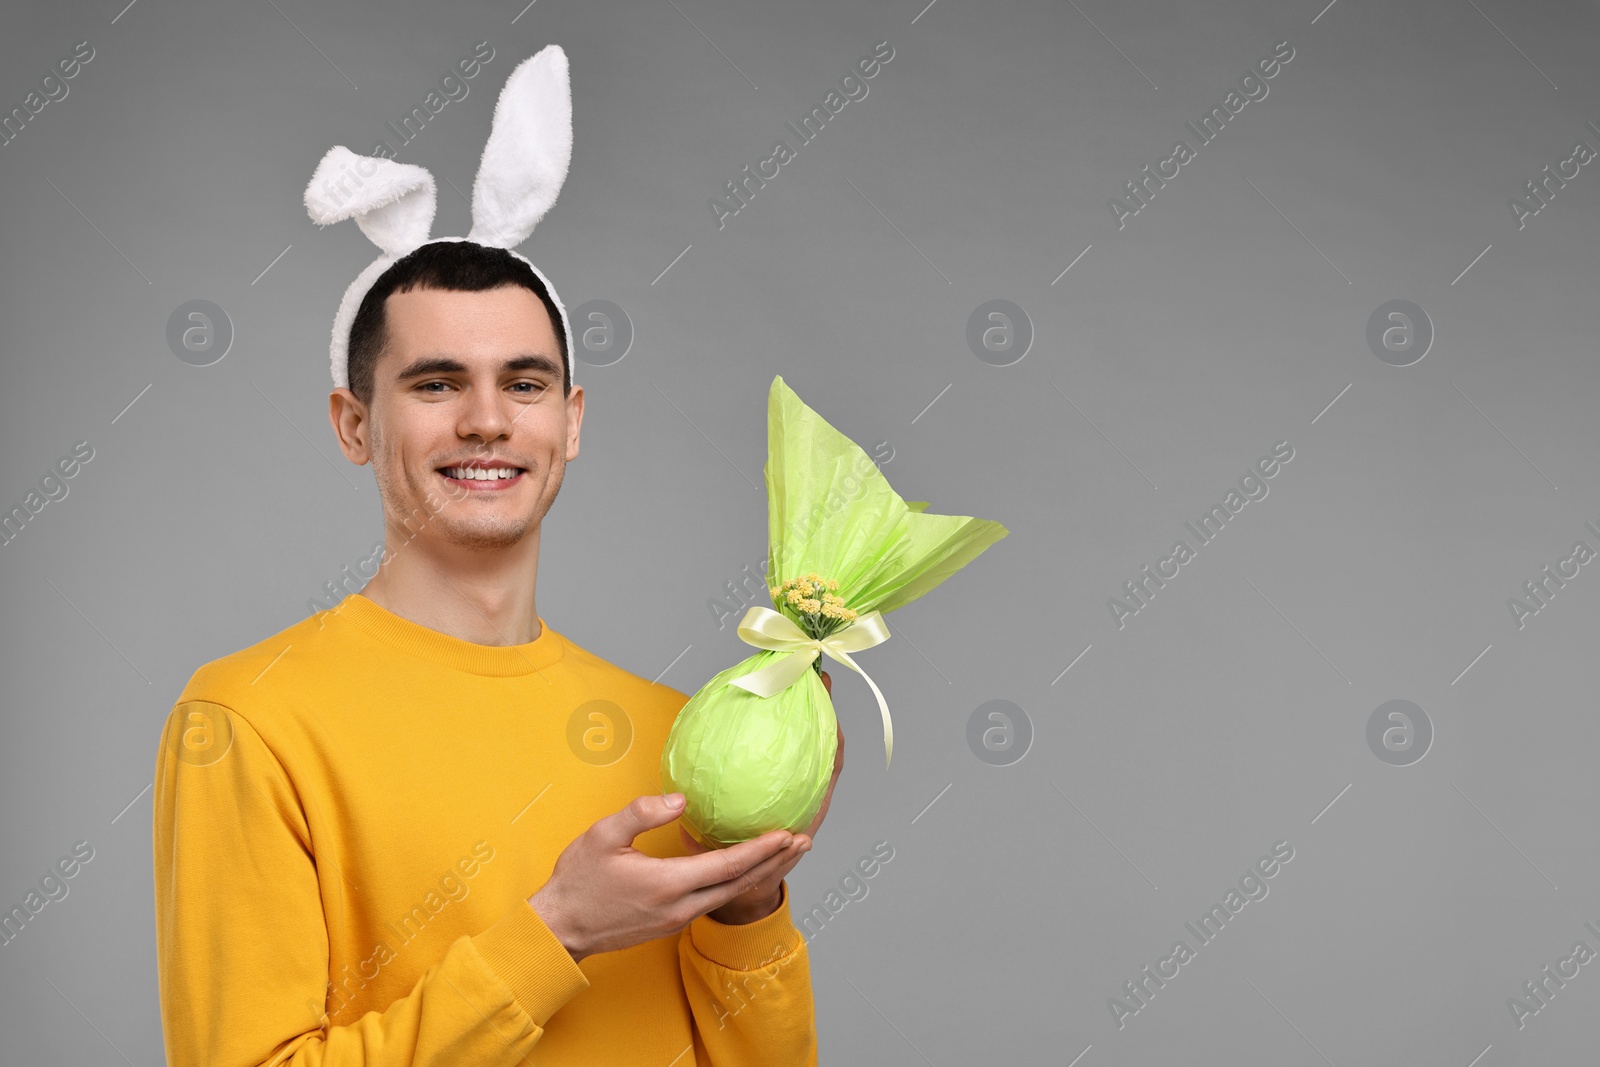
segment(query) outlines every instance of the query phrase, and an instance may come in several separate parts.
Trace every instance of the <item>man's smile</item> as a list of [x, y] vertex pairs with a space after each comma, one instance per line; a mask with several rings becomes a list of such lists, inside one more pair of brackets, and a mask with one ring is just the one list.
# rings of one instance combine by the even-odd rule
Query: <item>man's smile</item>
[[469, 491], [484, 492], [505, 491], [519, 483], [521, 478], [527, 472], [523, 468], [502, 464], [474, 461], [470, 464], [443, 467], [436, 469], [440, 476], [460, 487]]

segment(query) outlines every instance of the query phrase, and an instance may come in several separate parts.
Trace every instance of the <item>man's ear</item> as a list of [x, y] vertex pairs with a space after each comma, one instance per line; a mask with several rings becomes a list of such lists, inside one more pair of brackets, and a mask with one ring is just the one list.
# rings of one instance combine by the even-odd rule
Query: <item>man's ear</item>
[[371, 459], [370, 418], [368, 408], [347, 387], [337, 387], [330, 394], [329, 418], [341, 450], [350, 461], [357, 465], [364, 465]]
[[567, 452], [565, 459], [568, 463], [577, 458], [579, 451], [579, 438], [584, 406], [584, 393], [582, 385], [573, 384], [571, 393], [566, 399], [568, 427]]

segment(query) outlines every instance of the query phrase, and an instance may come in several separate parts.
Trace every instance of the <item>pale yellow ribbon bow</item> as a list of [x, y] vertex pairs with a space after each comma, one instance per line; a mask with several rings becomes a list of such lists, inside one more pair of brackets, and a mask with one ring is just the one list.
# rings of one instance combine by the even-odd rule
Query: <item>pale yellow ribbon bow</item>
[[892, 725], [886, 700], [872, 679], [847, 654], [883, 643], [890, 635], [879, 611], [874, 610], [859, 616], [848, 625], [824, 638], [812, 638], [786, 616], [758, 604], [749, 609], [737, 628], [738, 637], [758, 648], [794, 654], [780, 657], [752, 673], [731, 680], [729, 684], [738, 686], [760, 697], [771, 697], [794, 683], [822, 652], [860, 674], [874, 693], [882, 715], [887, 769], [892, 753]]

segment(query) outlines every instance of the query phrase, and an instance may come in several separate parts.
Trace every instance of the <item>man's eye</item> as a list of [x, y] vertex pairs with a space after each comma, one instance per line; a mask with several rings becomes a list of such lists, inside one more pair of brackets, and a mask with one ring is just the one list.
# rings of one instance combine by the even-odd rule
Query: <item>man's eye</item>
[[448, 387], [449, 383], [442, 381], [437, 380], [421, 383], [417, 388], [423, 391], [438, 392], [429, 387], [435, 386]]
[[523, 391], [523, 395], [536, 395], [548, 389], [543, 383], [526, 381], [515, 383], [513, 387], [520, 390], [524, 387], [528, 388]]

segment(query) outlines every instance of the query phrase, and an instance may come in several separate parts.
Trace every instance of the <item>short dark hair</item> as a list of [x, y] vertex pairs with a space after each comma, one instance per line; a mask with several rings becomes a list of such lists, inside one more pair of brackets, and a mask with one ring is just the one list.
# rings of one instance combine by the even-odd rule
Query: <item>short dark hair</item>
[[387, 341], [385, 305], [391, 293], [427, 289], [476, 292], [517, 285], [533, 291], [544, 304], [553, 325], [563, 364], [563, 397], [571, 393], [570, 364], [562, 315], [543, 282], [525, 261], [505, 249], [480, 245], [469, 241], [441, 241], [425, 244], [398, 260], [380, 275], [364, 297], [353, 320], [347, 350], [349, 388], [363, 404], [371, 405], [375, 383], [375, 367]]

